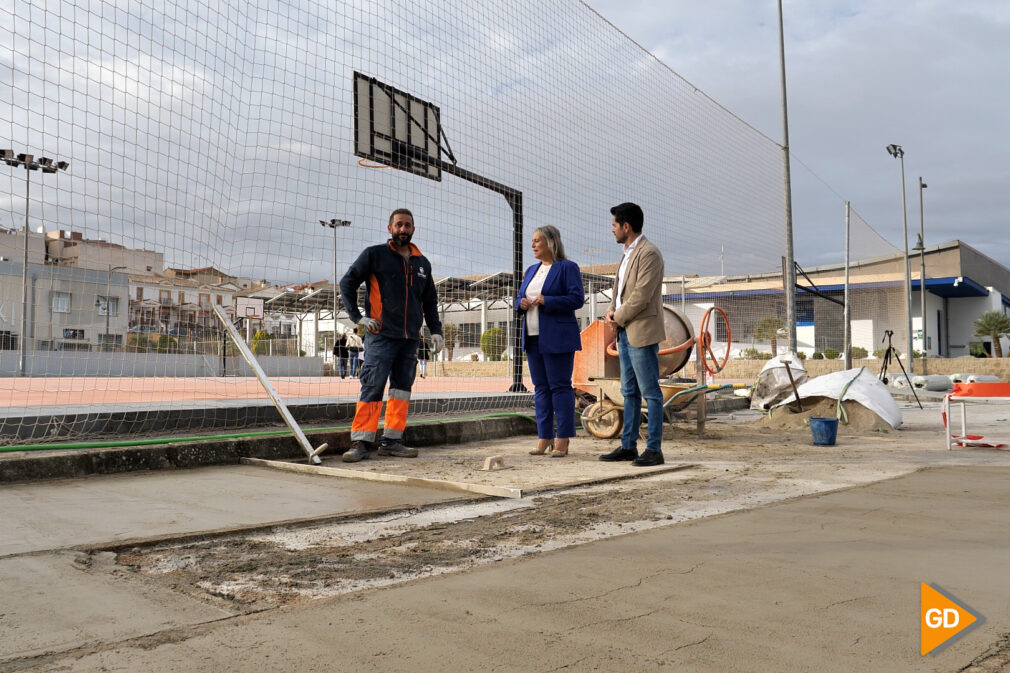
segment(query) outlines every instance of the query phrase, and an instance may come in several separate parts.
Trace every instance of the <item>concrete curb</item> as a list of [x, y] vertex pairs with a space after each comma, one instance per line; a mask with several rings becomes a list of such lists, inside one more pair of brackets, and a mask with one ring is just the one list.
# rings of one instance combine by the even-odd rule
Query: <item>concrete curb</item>
[[[208, 466], [237, 464], [244, 457], [278, 460], [304, 458], [304, 453], [293, 436], [278, 436], [217, 440], [198, 440], [168, 444], [71, 450], [29, 451], [0, 454], [0, 483], [36, 481], [150, 470], [183, 469]], [[529, 417], [517, 415], [504, 417], [457, 421], [447, 421], [407, 426], [404, 442], [417, 447], [451, 444], [532, 434], [536, 433], [535, 421]], [[312, 433], [307, 427], [304, 432], [314, 447], [324, 442], [329, 444], [328, 454], [339, 453], [347, 449], [350, 443], [350, 431]]]

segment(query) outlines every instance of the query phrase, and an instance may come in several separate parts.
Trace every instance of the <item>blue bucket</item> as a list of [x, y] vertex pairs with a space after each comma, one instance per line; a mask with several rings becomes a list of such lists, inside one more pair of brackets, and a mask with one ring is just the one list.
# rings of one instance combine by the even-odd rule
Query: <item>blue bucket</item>
[[831, 446], [835, 445], [838, 425], [838, 418], [816, 417], [809, 417], [809, 423], [813, 438], [813, 445]]

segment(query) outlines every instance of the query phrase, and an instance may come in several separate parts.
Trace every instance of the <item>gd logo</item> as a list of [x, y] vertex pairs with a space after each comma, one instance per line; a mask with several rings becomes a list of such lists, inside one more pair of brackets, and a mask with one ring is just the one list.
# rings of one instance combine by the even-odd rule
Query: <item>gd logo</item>
[[920, 651], [921, 655], [935, 654], [985, 621], [984, 617], [935, 584], [920, 583]]

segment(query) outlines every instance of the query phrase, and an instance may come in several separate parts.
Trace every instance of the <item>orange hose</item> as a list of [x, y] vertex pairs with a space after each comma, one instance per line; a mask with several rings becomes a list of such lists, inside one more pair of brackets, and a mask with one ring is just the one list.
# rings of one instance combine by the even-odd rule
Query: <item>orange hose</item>
[[[731, 336], [731, 329], [727, 314], [722, 308], [713, 306], [706, 311], [702, 319], [700, 327], [700, 336], [694, 337], [679, 345], [670, 348], [660, 349], [658, 355], [665, 355], [683, 351], [697, 344], [702, 351], [702, 357], [706, 370], [713, 376], [724, 368], [728, 362], [730, 352]], [[722, 315], [727, 331], [727, 345], [726, 352], [721, 365], [712, 348], [712, 339], [709, 330], [709, 325], [713, 311], [717, 311]], [[616, 347], [616, 342], [610, 342], [606, 348], [606, 353], [612, 356], [619, 357], [619, 353]]]

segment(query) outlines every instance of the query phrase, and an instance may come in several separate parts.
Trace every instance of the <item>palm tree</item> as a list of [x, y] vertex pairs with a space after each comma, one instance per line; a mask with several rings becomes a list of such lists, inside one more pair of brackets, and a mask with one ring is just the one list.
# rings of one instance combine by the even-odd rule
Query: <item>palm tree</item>
[[458, 337], [458, 326], [453, 323], [444, 323], [442, 326], [442, 334], [446, 351], [447, 360], [451, 361], [453, 356], [453, 351], [456, 345]]
[[760, 320], [755, 329], [755, 338], [759, 340], [770, 340], [772, 358], [777, 356], [777, 339], [783, 332], [785, 325], [784, 321], [780, 318], [776, 316], [768, 316]]
[[974, 335], [978, 337], [988, 337], [992, 339], [994, 357], [999, 358], [1003, 357], [1000, 341], [1000, 337], [1005, 334], [1010, 333], [1010, 317], [999, 311], [986, 311], [981, 314], [973, 324], [975, 330]]

